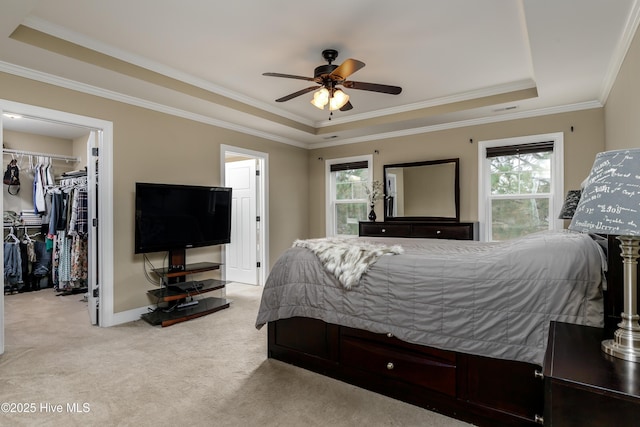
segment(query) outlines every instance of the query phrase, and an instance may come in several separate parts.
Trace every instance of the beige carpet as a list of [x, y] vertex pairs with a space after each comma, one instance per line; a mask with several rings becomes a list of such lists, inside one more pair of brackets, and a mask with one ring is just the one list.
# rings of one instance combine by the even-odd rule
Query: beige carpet
[[15, 403], [11, 409], [26, 409], [35, 413], [0, 413], [0, 426], [303, 426], [423, 426], [456, 427], [468, 424], [267, 358], [266, 353], [266, 327], [259, 331], [253, 326], [262, 288], [238, 284], [230, 284], [226, 296], [233, 300], [230, 308], [198, 319], [165, 328], [152, 327], [142, 320], [106, 329], [90, 326], [82, 295], [58, 296], [52, 288], [30, 293], [5, 296], [5, 353], [0, 356], [0, 402]]

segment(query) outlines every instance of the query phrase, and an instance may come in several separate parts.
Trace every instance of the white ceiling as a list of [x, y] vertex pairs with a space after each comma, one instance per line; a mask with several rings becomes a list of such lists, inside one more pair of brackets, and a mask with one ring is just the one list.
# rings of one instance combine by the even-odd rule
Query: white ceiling
[[[0, 0], [0, 70], [167, 112], [286, 143], [308, 148], [355, 142], [463, 125], [603, 106], [639, 21], [637, 0], [410, 0], [395, 2], [372, 0], [325, 0], [321, 2], [298, 0], [236, 0], [229, 2], [202, 0]], [[320, 53], [328, 47], [339, 51], [336, 65], [351, 57], [367, 64], [348, 79], [403, 87], [399, 96], [345, 88], [354, 107], [350, 112], [334, 112], [331, 121], [327, 110], [321, 111], [311, 105], [312, 92], [279, 104], [273, 100], [312, 85], [307, 81], [262, 76], [263, 71], [313, 77], [314, 68], [325, 63]], [[58, 53], [11, 35], [21, 25], [103, 54], [111, 60], [98, 65], [86, 58], [74, 59], [71, 51]], [[138, 66], [129, 68], [110, 68], [117, 60]], [[171, 84], [150, 81], [159, 74], [168, 77]], [[6, 129], [16, 121], [4, 121]], [[531, 89], [537, 90], [537, 96], [530, 97]]]

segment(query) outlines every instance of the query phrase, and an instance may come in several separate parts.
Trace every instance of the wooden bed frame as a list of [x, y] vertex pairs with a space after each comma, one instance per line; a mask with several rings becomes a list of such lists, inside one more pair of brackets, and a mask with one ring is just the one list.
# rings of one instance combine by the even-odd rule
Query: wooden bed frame
[[[268, 356], [379, 393], [480, 426], [535, 426], [543, 423], [544, 389], [542, 367], [526, 363], [489, 358], [406, 343], [390, 335], [378, 334], [328, 323], [314, 319], [297, 317], [268, 323]], [[619, 245], [613, 236], [608, 236], [609, 270], [607, 274], [608, 289], [604, 294], [605, 326], [612, 336], [620, 317], [623, 305], [622, 284], [623, 273]]]

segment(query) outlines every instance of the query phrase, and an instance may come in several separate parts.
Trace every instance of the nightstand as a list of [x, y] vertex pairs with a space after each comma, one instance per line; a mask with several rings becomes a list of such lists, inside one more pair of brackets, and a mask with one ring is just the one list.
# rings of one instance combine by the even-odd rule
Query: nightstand
[[640, 364], [612, 357], [601, 351], [600, 342], [606, 338], [604, 329], [551, 321], [544, 365], [545, 387], [545, 405], [544, 426], [604, 427], [635, 426], [640, 422]]

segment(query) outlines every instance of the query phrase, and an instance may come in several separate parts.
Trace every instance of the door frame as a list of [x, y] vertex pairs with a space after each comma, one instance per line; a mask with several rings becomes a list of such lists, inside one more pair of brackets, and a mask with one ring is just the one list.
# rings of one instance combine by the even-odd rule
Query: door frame
[[[269, 210], [269, 199], [267, 190], [269, 173], [268, 170], [268, 153], [261, 152], [224, 144], [220, 144], [220, 179], [221, 185], [225, 185], [225, 159], [227, 154], [238, 154], [243, 156], [257, 159], [259, 162], [260, 178], [256, 187], [257, 195], [260, 202], [257, 207], [257, 214], [260, 218], [260, 224], [258, 238], [260, 249], [257, 259], [260, 264], [258, 271], [258, 286], [264, 285], [269, 271], [269, 218], [268, 214]], [[223, 245], [221, 257], [226, 261], [226, 249]], [[223, 265], [223, 279], [226, 280], [226, 273]]]
[[[94, 230], [100, 244], [97, 250], [97, 258], [100, 267], [97, 272], [100, 291], [100, 307], [98, 319], [99, 326], [105, 327], [114, 325], [113, 299], [114, 269], [114, 255], [113, 216], [113, 123], [109, 121], [2, 99], [0, 99], [0, 135], [3, 135], [3, 115], [5, 111], [35, 118], [93, 129], [102, 131], [102, 137], [98, 143], [98, 150], [100, 159], [98, 172], [100, 179], [100, 187], [98, 196], [98, 216], [100, 220]], [[4, 353], [4, 291], [0, 296], [0, 354]], [[0, 267], [4, 271], [3, 257], [0, 257]], [[0, 197], [0, 207], [3, 211], [3, 202]]]

